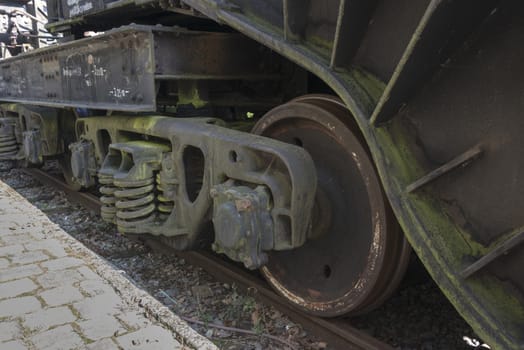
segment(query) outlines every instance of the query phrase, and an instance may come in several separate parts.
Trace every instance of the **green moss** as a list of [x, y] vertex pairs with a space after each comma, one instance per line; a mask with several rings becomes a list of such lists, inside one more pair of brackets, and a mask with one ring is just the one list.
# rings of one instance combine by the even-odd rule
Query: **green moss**
[[517, 334], [518, 325], [524, 324], [522, 302], [516, 298], [514, 292], [495, 279], [485, 277], [481, 280], [475, 276], [465, 280], [460, 276], [461, 271], [477, 258], [487, 253], [489, 249], [473, 239], [470, 233], [455, 224], [441, 201], [427, 189], [410, 194], [405, 192], [406, 186], [432, 170], [424, 167], [417, 159], [414, 152], [416, 141], [409, 133], [409, 127], [396, 118], [387, 124], [374, 129], [367, 121], [384, 89], [385, 85], [362, 70], [355, 68], [346, 72], [335, 72], [324, 78], [334, 89], [338, 91], [354, 115], [367, 140], [385, 189], [399, 221], [408, 239], [422, 261], [443, 292], [454, 305], [459, 312], [480, 335], [493, 346], [515, 343], [509, 336]]
[[304, 46], [314, 51], [320, 55], [327, 60], [330, 60], [332, 51], [332, 43], [329, 41], [321, 37], [315, 35], [311, 35], [304, 39]]
[[[444, 293], [462, 315], [477, 332], [495, 345], [502, 339], [505, 344], [511, 344], [512, 340], [508, 338], [508, 334], [516, 334], [517, 326], [524, 324], [524, 313], [521, 302], [515, 297], [514, 293], [499, 281], [486, 275], [474, 276], [464, 280], [459, 273], [473, 260], [487, 253], [489, 249], [472, 239], [471, 235], [453, 222], [442, 202], [429, 190], [420, 190], [414, 194], [405, 193], [404, 188], [410, 183], [428, 172], [417, 160], [412, 149], [415, 141], [406, 133], [406, 129], [398, 119], [387, 125], [373, 130], [374, 142], [371, 146], [377, 159], [378, 168], [400, 223], [413, 247], [432, 276], [437, 282]], [[498, 330], [496, 339], [490, 333], [494, 330]]]
[[[523, 302], [514, 295], [518, 293], [516, 290], [510, 291], [513, 287], [505, 284], [501, 281], [487, 275], [483, 275], [473, 279], [469, 283], [476, 297], [480, 300], [491, 300], [495, 301], [496, 309], [487, 311], [493, 312], [490, 322], [493, 329], [507, 330], [511, 334], [519, 334], [522, 330], [522, 325], [524, 325], [524, 308], [519, 306]], [[486, 310], [481, 308], [478, 312], [485, 312]]]
[[196, 108], [201, 108], [207, 105], [209, 101], [202, 100], [199, 94], [199, 90], [197, 86], [197, 82], [195, 81], [188, 84], [191, 86], [184, 88], [179, 88], [178, 101], [178, 105], [187, 105], [191, 104]]
[[[353, 67], [349, 72], [349, 79], [354, 80], [360, 87], [364, 91], [368, 94], [373, 101], [378, 101], [382, 94], [386, 86], [384, 83], [371, 74], [370, 74], [363, 69], [359, 67]], [[375, 105], [375, 102], [372, 104]]]
[[0, 108], [4, 111], [12, 112], [16, 113], [18, 110], [18, 104], [14, 103], [4, 103], [6, 104], [1, 104]]
[[[391, 203], [399, 221], [414, 249], [432, 276], [449, 299], [477, 332], [494, 347], [501, 348], [516, 344], [518, 340], [509, 338], [520, 336], [518, 328], [522, 326], [524, 318], [523, 305], [511, 288], [486, 275], [476, 275], [464, 280], [459, 273], [471, 262], [486, 253], [487, 248], [472, 239], [471, 234], [453, 222], [444, 205], [431, 190], [431, 186], [411, 194], [405, 192], [406, 186], [430, 171], [416, 158], [414, 137], [409, 134], [409, 127], [397, 119], [377, 128], [369, 124], [369, 119], [386, 85], [359, 67], [335, 71], [329, 68], [329, 56], [310, 48], [323, 45], [310, 39], [308, 43], [284, 42], [282, 28], [277, 27], [250, 13], [235, 14], [234, 18], [242, 18], [245, 22], [231, 20], [230, 25], [283, 55], [322, 79], [342, 98], [354, 116], [366, 140]], [[180, 99], [196, 106], [202, 102], [197, 89], [191, 89]], [[153, 127], [145, 121], [140, 121], [143, 128]], [[227, 17], [223, 17], [224, 22], [228, 22]]]

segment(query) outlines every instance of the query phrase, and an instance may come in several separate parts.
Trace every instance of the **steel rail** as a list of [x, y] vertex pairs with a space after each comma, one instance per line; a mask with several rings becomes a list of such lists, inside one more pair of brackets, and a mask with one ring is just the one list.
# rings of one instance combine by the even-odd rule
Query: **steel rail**
[[[285, 301], [285, 299], [275, 293], [262, 279], [258, 278], [232, 263], [226, 261], [215, 255], [200, 251], [196, 252], [175, 252], [179, 256], [195, 266], [201, 267], [222, 283], [235, 283], [239, 288], [263, 303], [272, 306], [295, 322], [301, 325], [312, 334], [327, 342], [331, 349], [393, 350], [391, 346], [361, 331], [350, 325], [349, 321], [341, 319], [325, 319], [305, 314], [295, 309]], [[40, 169], [32, 168], [25, 168], [24, 172], [42, 183], [63, 191], [68, 199], [90, 210], [99, 212], [101, 204], [97, 197], [89, 193], [75, 191], [61, 179]], [[153, 237], [145, 238], [149, 245], [156, 249], [170, 253], [174, 251]]]

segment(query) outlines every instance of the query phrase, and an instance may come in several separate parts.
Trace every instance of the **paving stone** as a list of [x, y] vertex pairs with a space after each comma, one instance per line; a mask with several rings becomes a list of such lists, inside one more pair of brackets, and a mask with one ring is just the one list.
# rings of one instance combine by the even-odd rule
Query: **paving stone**
[[[16, 350], [29, 348], [33, 350], [85, 349], [90, 350], [123, 349], [183, 349], [171, 332], [155, 324], [159, 322], [147, 319], [144, 308], [137, 306], [135, 295], [142, 300], [147, 299], [140, 290], [127, 281], [112, 267], [88, 253], [87, 249], [70, 237], [44, 215], [0, 181], [0, 350]], [[198, 335], [192, 334], [186, 338], [192, 345], [195, 337], [199, 339], [196, 344], [203, 344]], [[159, 314], [163, 322], [171, 322], [171, 316]], [[185, 324], [180, 334], [192, 333]], [[155, 312], [156, 303], [153, 308], [146, 302], [148, 312]], [[209, 349], [215, 349], [210, 343]], [[117, 293], [114, 288], [122, 291]]]
[[0, 299], [10, 298], [32, 291], [38, 287], [35, 283], [28, 278], [23, 278], [23, 279], [11, 281], [10, 282], [0, 283]]
[[44, 310], [40, 310], [33, 313], [24, 315], [23, 318], [23, 323], [24, 327], [28, 328], [33, 331], [44, 331], [54, 326], [60, 325], [73, 322], [76, 320], [76, 317], [67, 306], [61, 306], [63, 307], [49, 308]]
[[62, 243], [55, 239], [46, 239], [36, 242], [31, 242], [24, 244], [25, 249], [29, 251], [44, 250], [49, 253], [56, 258], [65, 257], [69, 255], [67, 253], [61, 245]]
[[65, 250], [64, 248], [58, 246], [52, 247], [54, 246], [50, 246], [48, 247], [43, 247], [44, 250], [53, 257], [55, 258], [59, 258], [68, 256], [68, 254]]
[[21, 315], [35, 311], [41, 308], [41, 304], [35, 297], [31, 296], [24, 297], [14, 298], [0, 301], [0, 317], [13, 316], [17, 316]]
[[25, 265], [14, 267], [7, 268], [0, 271], [0, 282], [8, 281], [41, 274], [44, 271], [40, 267], [34, 264], [29, 265]]
[[114, 316], [105, 315], [96, 318], [84, 321], [78, 322], [77, 323], [81, 330], [84, 336], [92, 340], [97, 340], [103, 338], [110, 337], [115, 335], [122, 334], [126, 333], [126, 331]]
[[64, 285], [72, 285], [84, 279], [83, 275], [79, 273], [76, 269], [67, 269], [69, 270], [58, 271], [54, 271], [48, 272], [38, 277], [37, 281], [43, 288], [48, 289], [58, 287]]
[[8, 257], [13, 256], [20, 253], [24, 251], [24, 246], [20, 244], [10, 244], [12, 245], [8, 245], [0, 247], [0, 257]]
[[94, 319], [101, 316], [106, 315], [113, 315], [118, 314], [122, 306], [122, 302], [120, 298], [114, 293], [105, 293], [107, 294], [100, 295], [93, 297], [87, 298], [77, 303], [73, 304], [73, 308], [79, 312], [81, 317], [86, 320], [90, 319]]
[[117, 318], [130, 328], [134, 330], [145, 327], [146, 326], [151, 325], [151, 323], [141, 312], [137, 311], [126, 311], [116, 315]]
[[142, 350], [171, 350], [182, 349], [182, 345], [175, 340], [170, 332], [158, 326], [153, 325], [139, 330], [135, 332], [121, 336], [116, 338], [117, 342], [125, 349]]
[[98, 275], [92, 270], [86, 266], [82, 266], [77, 269], [78, 273], [79, 272], [83, 275], [85, 279], [98, 279], [101, 277]]
[[29, 252], [21, 253], [14, 255], [11, 259], [12, 263], [19, 264], [26, 264], [43, 261], [48, 260], [51, 258], [43, 252], [41, 251], [31, 251]]
[[3, 242], [9, 245], [22, 244], [32, 242], [36, 239], [32, 235], [25, 233], [22, 232], [24, 231], [19, 232], [21, 233], [15, 234], [3, 235], [2, 238]]
[[0, 346], [2, 350], [26, 350], [28, 349], [22, 342], [18, 340], [14, 340], [14, 341], [7, 342], [5, 343], [1, 343]]
[[106, 282], [104, 281], [99, 278], [97, 279], [86, 280], [79, 283], [79, 288], [84, 292], [90, 295], [91, 296], [101, 295], [102, 294], [114, 292], [114, 289]]
[[47, 268], [49, 272], [50, 271], [54, 271], [66, 269], [73, 267], [84, 265], [84, 263], [82, 260], [72, 257], [64, 257], [62, 258], [61, 258], [50, 260], [40, 264], [43, 268]]
[[76, 287], [70, 286], [63, 286], [41, 292], [40, 295], [43, 298], [47, 305], [52, 306], [57, 306], [71, 303], [83, 299], [84, 297]]
[[113, 350], [118, 348], [118, 347], [113, 340], [107, 338], [95, 342], [90, 344], [87, 346], [87, 350]]
[[70, 325], [63, 325], [65, 326], [60, 326], [53, 329], [36, 335], [31, 338], [31, 340], [37, 349], [42, 350], [67, 350], [74, 349], [83, 345], [83, 341], [80, 336], [76, 333]]
[[22, 330], [18, 324], [17, 322], [11, 321], [8, 321], [0, 323], [0, 342], [22, 337]]

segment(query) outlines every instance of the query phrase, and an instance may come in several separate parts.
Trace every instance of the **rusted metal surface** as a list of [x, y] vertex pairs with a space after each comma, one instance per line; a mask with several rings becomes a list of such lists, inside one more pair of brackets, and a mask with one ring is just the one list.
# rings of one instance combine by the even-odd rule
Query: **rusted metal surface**
[[212, 247], [215, 252], [223, 253], [234, 260], [242, 262], [247, 268], [252, 269], [258, 268], [267, 263], [267, 251], [272, 249], [274, 237], [269, 233], [274, 231], [271, 213], [271, 195], [266, 186], [258, 186], [253, 189], [246, 186], [240, 186], [233, 181], [227, 181], [226, 183], [216, 186], [212, 190], [211, 195], [213, 199], [213, 223], [215, 240]]
[[[444, 1], [433, 0], [429, 3], [401, 57], [373, 113], [370, 118], [370, 122], [374, 124], [387, 121], [405, 104], [416, 91], [416, 87], [429, 78], [432, 72], [449, 57], [450, 53], [457, 49], [467, 37], [490, 13], [499, 1], [495, 0], [482, 0]], [[449, 21], [450, 16], [460, 20]]]
[[313, 95], [299, 98], [268, 112], [254, 127], [252, 132], [282, 141], [299, 145], [310, 153], [315, 163], [318, 180], [317, 190], [312, 217], [312, 236], [304, 246], [289, 252], [271, 252], [267, 265], [262, 268], [262, 272], [272, 286], [281, 294], [302, 309], [320, 316], [337, 316], [350, 313], [354, 314], [372, 309], [393, 292], [404, 274], [410, 255], [410, 249], [395, 221], [386, 201], [372, 163], [365, 148], [351, 129], [350, 116], [340, 101], [328, 96]]
[[18, 118], [8, 117], [2, 117], [0, 120], [0, 159], [10, 159], [15, 158], [20, 148], [20, 145], [16, 137], [16, 133]]
[[[487, 256], [512, 232], [522, 226], [523, 186], [521, 153], [523, 128], [520, 116], [522, 102], [519, 76], [523, 53], [521, 48], [523, 3], [516, 0], [496, 1], [383, 0], [376, 3], [354, 0], [314, 1], [185, 0], [169, 4], [164, 13], [171, 23], [190, 26], [196, 30], [236, 30], [291, 60], [328, 86], [319, 89], [338, 95], [350, 111], [362, 133], [396, 215], [415, 250], [445, 294], [479, 334], [494, 347], [519, 348], [524, 341], [524, 282], [521, 271], [524, 257], [524, 248], [520, 245], [499, 256], [473, 275], [463, 279], [464, 269]], [[453, 171], [435, 181], [426, 182], [419, 190], [406, 193], [406, 188], [418, 180], [437, 179], [432, 172], [480, 142], [484, 153], [466, 168], [455, 167]], [[62, 23], [65, 33], [71, 32], [77, 36], [86, 28], [105, 30], [112, 11], [107, 7], [96, 16], [80, 16]], [[137, 12], [127, 11], [117, 20], [130, 21]], [[191, 15], [198, 11], [208, 20], [198, 21]], [[158, 17], [142, 18], [145, 23], [154, 24]], [[122, 2], [118, 1], [113, 8], [119, 15]], [[358, 18], [356, 22], [347, 22], [348, 18]], [[318, 86], [312, 86], [311, 91], [317, 92]]]
[[510, 237], [506, 238], [500, 243], [499, 243], [494, 247], [486, 254], [470, 265], [462, 271], [463, 278], [468, 278], [479, 271], [487, 266], [498, 258], [509, 254], [511, 250], [513, 250], [524, 242], [524, 228], [519, 228], [513, 233], [511, 233]]
[[[2, 158], [8, 160], [18, 160], [23, 162], [27, 165], [39, 165], [44, 163], [44, 157], [51, 157], [58, 156], [62, 161], [66, 145], [74, 139], [75, 135], [64, 131], [68, 130], [65, 124], [66, 121], [73, 120], [74, 125], [74, 115], [68, 111], [39, 106], [35, 106], [11, 104], [4, 104], [0, 106], [0, 112], [6, 117], [1, 119], [0, 123], [3, 133], [8, 132], [1, 136], [4, 143], [0, 144], [5, 146]], [[67, 173], [67, 168], [63, 170]]]
[[[318, 15], [309, 17], [303, 29], [319, 34], [293, 37], [286, 36], [285, 22], [280, 26], [270, 26], [267, 12], [249, 12], [243, 2], [236, 2], [236, 8], [224, 6], [222, 2], [211, 0], [184, 0], [211, 19], [224, 23], [275, 50], [321, 79], [342, 99], [355, 118], [370, 150], [393, 209], [416, 252], [446, 295], [475, 330], [489, 343], [500, 348], [519, 348], [524, 340], [522, 325], [524, 321], [523, 282], [518, 266], [522, 266], [524, 250], [521, 245], [495, 261], [480, 273], [464, 280], [461, 273], [464, 269], [489, 251], [504, 234], [521, 226], [522, 178], [519, 174], [522, 126], [519, 114], [522, 99], [518, 98], [515, 74], [520, 68], [521, 51], [518, 44], [522, 31], [522, 23], [519, 19], [524, 10], [520, 1], [475, 2], [471, 1], [407, 1], [387, 0], [379, 2], [372, 15], [354, 58], [348, 55], [349, 63], [339, 63], [339, 69], [330, 69], [332, 43], [324, 41], [320, 31], [315, 31], [315, 19], [325, 18], [325, 28], [337, 28], [333, 25], [345, 14], [329, 15], [333, 3], [328, 1]], [[406, 195], [405, 189], [408, 185], [479, 143], [489, 145], [482, 157], [465, 169], [457, 168], [453, 175], [440, 178], [423, 189]], [[343, 11], [351, 11], [352, 6], [345, 6]]]
[[462, 154], [454, 158], [448, 162], [420, 178], [406, 187], [406, 192], [413, 192], [430, 183], [449, 172], [461, 166], [463, 167], [482, 155], [482, 149], [480, 145], [477, 145]]
[[42, 49], [2, 61], [0, 65], [0, 99], [7, 101], [24, 102], [49, 106], [69, 106], [79, 108], [110, 108], [117, 105], [124, 109], [150, 110], [155, 108], [154, 91], [154, 79], [152, 49], [153, 42], [151, 30], [145, 30], [122, 28], [101, 36], [59, 46]]
[[[93, 37], [31, 52], [0, 62], [0, 100], [47, 106], [102, 109], [125, 111], [156, 111], [157, 106], [155, 81], [183, 80], [170, 95], [176, 93], [179, 97], [171, 99], [170, 104], [191, 104], [196, 108], [211, 102], [205, 99], [208, 92], [205, 86], [196, 83], [188, 85], [187, 81], [216, 80], [226, 81], [218, 89], [227, 87], [230, 81], [242, 80], [254, 82], [279, 80], [283, 69], [283, 60], [258, 44], [238, 34], [226, 33], [193, 32], [181, 29], [153, 26], [130, 25]], [[243, 47], [243, 54], [239, 55], [234, 52], [237, 47]], [[271, 95], [267, 92], [261, 97], [269, 99]], [[278, 94], [273, 88], [273, 96], [278, 99]], [[238, 99], [236, 106], [243, 104]]]
[[[334, 349], [392, 350], [392, 347], [351, 326], [349, 322], [340, 320], [327, 320], [302, 313], [291, 307], [286, 300], [279, 296], [269, 288], [259, 279], [234, 265], [208, 253], [202, 252], [177, 252], [176, 254], [186, 259], [193, 264], [201, 267], [219, 280], [228, 283], [234, 283], [244, 290], [263, 302], [273, 306], [296, 322], [299, 323], [311, 332], [324, 340]], [[60, 179], [41, 170], [32, 168], [24, 171], [44, 183], [65, 192], [68, 199], [98, 213], [102, 204], [98, 198], [92, 194], [76, 191]], [[145, 237], [146, 241], [155, 248], [171, 254], [173, 250], [156, 238], [150, 237]]]
[[[212, 216], [217, 227], [223, 227], [224, 219], [233, 231], [239, 230], [239, 237], [225, 237], [229, 231], [218, 232], [216, 248], [225, 252], [233, 259], [241, 261], [251, 268], [259, 268], [264, 262], [265, 251], [293, 249], [305, 243], [310, 227], [310, 217], [316, 185], [316, 174], [310, 155], [299, 147], [260, 136], [221, 127], [219, 121], [211, 118], [185, 120], [159, 116], [107, 116], [78, 119], [77, 126], [79, 138], [91, 141], [95, 148], [95, 158], [99, 168], [97, 175], [102, 186], [103, 217], [119, 226], [122, 232], [143, 233], [173, 237], [179, 250], [193, 248]], [[234, 193], [245, 192], [246, 186], [260, 187], [260, 193], [267, 193], [267, 198], [259, 197], [258, 209], [230, 212], [222, 209], [234, 205], [235, 194], [228, 199], [219, 200], [214, 194], [220, 195], [224, 186]], [[228, 221], [229, 214], [235, 217], [246, 216], [246, 219]], [[230, 249], [222, 250], [226, 239]], [[255, 236], [246, 241], [248, 232]]]
[[259, 279], [249, 274], [230, 263], [224, 262], [223, 260], [204, 252], [188, 252], [186, 253], [177, 253], [192, 263], [202, 267], [216, 278], [227, 283], [234, 283], [244, 290], [263, 302], [273, 306], [294, 321], [300, 324], [309, 331], [322, 339], [328, 343], [330, 348], [343, 350], [347, 349], [384, 350], [394, 349], [387, 344], [374, 338], [363, 332], [351, 326], [349, 321], [336, 319], [330, 320], [305, 314], [292, 307], [289, 306], [288, 301], [278, 295]]
[[19, 106], [17, 110], [19, 117], [19, 124], [21, 128], [23, 155], [24, 159], [30, 164], [42, 164], [44, 160], [44, 156], [52, 156], [62, 153], [64, 146], [58, 134], [58, 125], [59, 111], [53, 109], [37, 106]]

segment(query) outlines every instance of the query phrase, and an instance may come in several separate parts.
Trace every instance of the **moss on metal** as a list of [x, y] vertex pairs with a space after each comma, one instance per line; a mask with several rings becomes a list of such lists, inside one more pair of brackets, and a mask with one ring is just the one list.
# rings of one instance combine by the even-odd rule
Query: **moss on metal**
[[207, 105], [208, 101], [203, 100], [200, 96], [199, 91], [197, 84], [197, 81], [192, 81], [188, 83], [190, 84], [184, 86], [184, 88], [179, 88], [178, 97], [178, 105], [191, 105], [195, 108], [201, 108]]
[[311, 50], [308, 46], [284, 41], [282, 30], [276, 30], [257, 21], [226, 10], [209, 7], [211, 0], [189, 1], [196, 4], [201, 8], [207, 8], [211, 17], [216, 18], [271, 48], [321, 78], [340, 96], [354, 116], [367, 141], [389, 199], [400, 223], [414, 249], [430, 273], [444, 293], [460, 313], [483, 339], [495, 348], [517, 347], [515, 327], [524, 324], [524, 316], [522, 312], [522, 302], [518, 300], [497, 280], [475, 277], [465, 280], [460, 277], [460, 271], [475, 258], [486, 252], [486, 248], [472, 240], [468, 233], [455, 225], [435, 197], [429, 193], [407, 194], [404, 191], [405, 186], [427, 172], [414, 156], [414, 142], [400, 121], [396, 120], [387, 125], [376, 128], [370, 125], [369, 120], [377, 103], [385, 88], [384, 84], [362, 70], [353, 68], [346, 71], [335, 71], [330, 69], [326, 58]]
[[[185, 2], [212, 18], [216, 18], [288, 58], [325, 81], [342, 99], [354, 116], [367, 142], [389, 199], [400, 223], [414, 249], [432, 276], [445, 294], [461, 314], [484, 340], [497, 349], [521, 346], [522, 339], [516, 339], [524, 322], [524, 310], [522, 301], [515, 297], [510, 288], [489, 275], [475, 275], [465, 280], [459, 274], [469, 264], [487, 252], [488, 248], [474, 241], [468, 232], [455, 224], [430, 188], [411, 194], [405, 192], [406, 186], [429, 171], [416, 158], [415, 141], [401, 119], [394, 119], [388, 124], [374, 128], [368, 121], [385, 89], [385, 84], [363, 70], [356, 68], [335, 71], [330, 69], [325, 48], [330, 46], [313, 38], [303, 43], [285, 41], [282, 28], [278, 28], [252, 13], [242, 13], [229, 9], [220, 2], [211, 0], [186, 0]], [[180, 103], [189, 103], [198, 108], [203, 102], [195, 88], [180, 96]], [[140, 121], [135, 130], [148, 130], [155, 124], [152, 120]]]
[[375, 143], [369, 143], [377, 160], [377, 165], [393, 207], [408, 239], [433, 278], [458, 311], [481, 336], [493, 346], [504, 348], [516, 341], [510, 336], [520, 331], [519, 326], [524, 324], [524, 313], [521, 302], [501, 282], [488, 275], [475, 276], [465, 280], [460, 275], [461, 270], [477, 258], [487, 253], [488, 248], [473, 240], [470, 235], [454, 223], [433, 193], [426, 191], [414, 194], [407, 194], [404, 190], [407, 184], [425, 174], [427, 170], [422, 167], [413, 154], [414, 141], [407, 134], [400, 120], [394, 120], [388, 125], [375, 129], [370, 129], [373, 134]]

